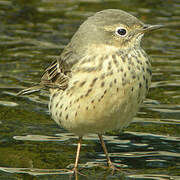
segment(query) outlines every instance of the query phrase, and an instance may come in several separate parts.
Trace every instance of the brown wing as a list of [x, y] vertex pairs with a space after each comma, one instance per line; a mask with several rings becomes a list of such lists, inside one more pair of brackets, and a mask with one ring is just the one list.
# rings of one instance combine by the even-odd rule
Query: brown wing
[[37, 85], [23, 90], [18, 93], [17, 95], [23, 95], [33, 93], [45, 88], [58, 88], [62, 90], [65, 90], [68, 86], [68, 82], [71, 75], [71, 67], [77, 62], [74, 57], [76, 57], [72, 51], [72, 48], [70, 48], [70, 45], [67, 45], [60, 57], [53, 62], [45, 71], [41, 79], [41, 82]]
[[44, 74], [41, 79], [41, 83], [44, 87], [49, 88], [58, 88], [63, 90], [67, 88], [68, 84], [68, 80], [71, 72], [67, 67], [68, 67], [64, 61], [60, 59], [57, 59], [46, 69]]

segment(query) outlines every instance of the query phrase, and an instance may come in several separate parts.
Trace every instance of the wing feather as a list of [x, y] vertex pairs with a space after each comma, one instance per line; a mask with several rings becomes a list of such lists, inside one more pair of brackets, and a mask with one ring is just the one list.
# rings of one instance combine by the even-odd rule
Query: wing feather
[[[67, 47], [66, 49], [65, 49], [59, 58], [54, 61], [53, 62], [45, 71], [41, 79], [41, 82], [38, 84], [34, 86], [23, 90], [18, 93], [17, 95], [21, 95], [30, 94], [38, 91], [45, 88], [51, 89], [49, 88], [57, 88], [63, 90], [65, 90], [68, 86], [69, 79], [71, 76], [71, 68], [73, 65], [73, 63], [66, 63], [69, 61], [67, 60], [72, 61], [71, 58], [73, 58], [72, 55], [73, 54], [72, 51], [68, 51], [71, 49]], [[75, 60], [74, 62], [76, 62]]]

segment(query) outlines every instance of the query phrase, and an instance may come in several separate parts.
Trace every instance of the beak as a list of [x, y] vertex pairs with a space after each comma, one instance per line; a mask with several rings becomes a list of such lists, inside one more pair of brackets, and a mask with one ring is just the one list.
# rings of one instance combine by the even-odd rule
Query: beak
[[142, 29], [139, 31], [142, 33], [150, 32], [164, 27], [166, 26], [162, 25], [144, 25]]

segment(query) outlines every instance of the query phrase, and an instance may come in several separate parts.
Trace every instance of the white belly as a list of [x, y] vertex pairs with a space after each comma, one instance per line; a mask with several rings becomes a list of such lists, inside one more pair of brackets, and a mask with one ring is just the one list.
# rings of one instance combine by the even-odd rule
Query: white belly
[[[139, 82], [135, 82], [124, 86], [119, 87], [118, 83], [114, 84], [110, 87], [111, 81], [106, 80], [103, 88], [100, 83], [96, 83], [92, 89], [86, 97], [86, 95], [88, 92], [89, 83], [86, 84], [81, 88], [74, 90], [73, 93], [67, 91], [53, 92], [56, 94], [56, 98], [52, 98], [53, 94], [51, 96], [50, 107], [51, 105], [51, 113], [53, 118], [58, 124], [72, 132], [78, 135], [83, 135], [89, 133], [102, 133], [108, 130], [118, 129], [122, 129], [123, 127], [128, 125], [137, 112], [140, 104], [145, 95], [146, 90], [144, 86], [139, 90]], [[92, 80], [87, 81], [92, 83]]]

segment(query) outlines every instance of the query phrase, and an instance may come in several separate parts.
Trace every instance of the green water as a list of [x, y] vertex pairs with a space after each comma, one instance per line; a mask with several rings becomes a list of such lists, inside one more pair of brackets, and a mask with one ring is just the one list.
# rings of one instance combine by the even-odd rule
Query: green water
[[147, 53], [152, 57], [153, 73], [152, 85], [147, 98], [132, 124], [121, 133], [116, 131], [107, 133], [105, 139], [113, 162], [121, 164], [121, 172], [116, 172], [113, 176], [110, 171], [102, 167], [106, 161], [100, 145], [96, 136], [91, 136], [84, 139], [80, 157], [80, 163], [83, 168], [80, 172], [84, 175], [79, 175], [79, 180], [93, 179], [102, 180], [106, 180], [124, 179], [128, 180], [141, 179], [161, 180], [172, 179], [180, 179], [180, 42], [180, 25], [180, 4], [179, 0], [132, 0], [40, 0], [5, 0], [0, 2], [0, 168], [0, 180], [44, 180], [69, 179], [69, 175], [59, 169], [63, 169], [74, 162], [77, 140], [73, 135], [58, 127], [49, 115], [47, 106], [48, 102], [48, 91], [43, 91], [30, 96], [18, 97], [15, 94], [20, 90], [38, 82], [44, 70], [61, 52], [81, 23], [90, 15], [97, 11], [109, 8], [118, 8], [130, 12], [139, 18], [144, 22], [150, 24], [178, 24], [171, 28], [168, 27], [148, 35], [144, 39], [142, 44]]

